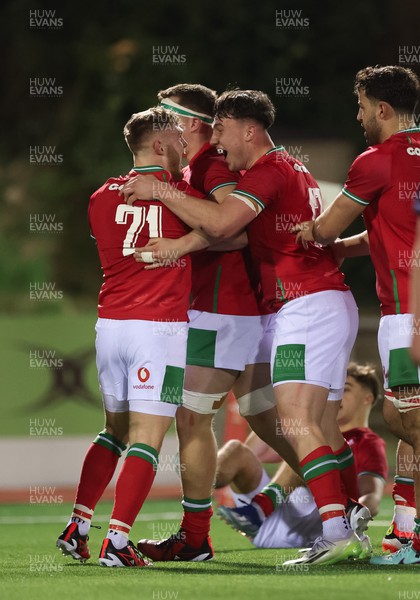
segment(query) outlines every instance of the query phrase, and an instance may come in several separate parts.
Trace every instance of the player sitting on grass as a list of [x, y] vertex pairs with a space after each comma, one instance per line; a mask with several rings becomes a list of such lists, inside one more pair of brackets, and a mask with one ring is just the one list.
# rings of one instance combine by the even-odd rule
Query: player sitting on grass
[[[237, 509], [219, 506], [218, 515], [234, 528], [247, 535], [257, 548], [296, 548], [310, 545], [322, 532], [322, 524], [310, 491], [285, 463], [281, 465], [271, 482], [258, 457], [267, 462], [277, 462], [279, 457], [252, 433], [245, 444], [233, 439], [219, 450], [216, 488], [230, 485]], [[374, 367], [350, 363], [348, 367], [346, 383], [338, 417], [339, 426], [354, 453], [359, 489], [358, 500], [369, 508], [373, 517], [377, 514], [382, 496], [388, 469], [385, 452], [385, 442], [368, 427], [369, 415], [379, 396], [379, 383]], [[299, 423], [291, 422], [290, 427], [299, 427]], [[369, 549], [369, 543], [365, 535], [365, 548]], [[340, 468], [346, 468], [343, 461]]]

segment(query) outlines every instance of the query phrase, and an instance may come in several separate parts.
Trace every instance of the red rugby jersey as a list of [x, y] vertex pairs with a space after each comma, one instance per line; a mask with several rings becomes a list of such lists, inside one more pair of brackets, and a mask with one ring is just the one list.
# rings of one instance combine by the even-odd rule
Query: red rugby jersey
[[347, 290], [348, 286], [344, 282], [344, 276], [340, 271], [329, 247], [322, 247], [318, 244], [312, 243], [307, 251], [295, 241], [296, 234], [290, 232], [294, 224], [316, 218], [321, 213], [321, 193], [318, 185], [305, 166], [286, 152], [282, 146], [270, 150], [249, 169], [239, 182], [233, 196], [244, 202], [259, 215], [248, 225], [247, 230], [251, 252], [258, 266], [264, 299], [270, 311], [278, 311], [286, 302], [308, 294], [329, 290]]
[[343, 433], [343, 436], [349, 444], [353, 452], [355, 463], [356, 471], [359, 476], [365, 474], [372, 474], [386, 480], [388, 475], [388, 467], [386, 455], [386, 445], [384, 440], [369, 428], [354, 428]]
[[191, 270], [190, 257], [186, 256], [173, 266], [164, 267], [154, 270], [144, 270], [144, 263], [136, 263], [133, 257], [134, 248], [144, 246], [151, 237], [178, 238], [188, 232], [188, 228], [168, 209], [159, 202], [137, 201], [134, 206], [127, 205], [118, 193], [121, 186], [138, 173], [152, 174], [162, 181], [171, 181], [171, 175], [160, 166], [136, 167], [126, 176], [111, 178], [91, 196], [88, 213], [91, 232], [96, 241], [104, 280], [99, 294], [98, 317], [121, 320], [129, 319], [187, 321], [187, 313], [191, 282]]
[[376, 287], [382, 314], [387, 315], [409, 312], [409, 277], [413, 255], [416, 218], [413, 208], [413, 202], [418, 199], [420, 187], [420, 128], [412, 128], [393, 135], [384, 142], [370, 147], [355, 159], [349, 171], [348, 178], [342, 191], [344, 195], [354, 201], [366, 206], [363, 215], [369, 237], [370, 252], [376, 273]]
[[[257, 298], [258, 281], [255, 268], [248, 247], [242, 250], [225, 252], [208, 251], [192, 254], [192, 308], [196, 310], [214, 313], [234, 315], [260, 315]], [[192, 187], [208, 197], [216, 190], [223, 187], [236, 184], [240, 177], [238, 173], [229, 171], [223, 155], [213, 146], [205, 144], [196, 154], [184, 170], [184, 178]]]

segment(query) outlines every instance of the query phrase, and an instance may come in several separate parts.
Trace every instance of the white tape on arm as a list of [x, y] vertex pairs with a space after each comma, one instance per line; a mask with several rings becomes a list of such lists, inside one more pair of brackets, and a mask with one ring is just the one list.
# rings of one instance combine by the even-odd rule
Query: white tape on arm
[[154, 263], [153, 252], [141, 252], [140, 255], [142, 262], [147, 263]]

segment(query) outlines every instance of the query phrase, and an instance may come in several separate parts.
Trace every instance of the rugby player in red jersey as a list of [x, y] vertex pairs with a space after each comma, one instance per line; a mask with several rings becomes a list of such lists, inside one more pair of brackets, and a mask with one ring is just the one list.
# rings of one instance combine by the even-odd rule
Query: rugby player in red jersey
[[[214, 553], [208, 538], [212, 513], [211, 497], [216, 468], [217, 446], [212, 426], [213, 418], [232, 387], [237, 400], [240, 412], [257, 432], [295, 467], [299, 467], [296, 457], [284, 438], [275, 435], [275, 402], [270, 381], [270, 345], [264, 338], [264, 330], [268, 315], [260, 307], [257, 296], [257, 276], [254, 272], [248, 249], [227, 252], [213, 251], [211, 246], [208, 251], [192, 254], [192, 306], [189, 312], [189, 322], [186, 365], [182, 407], [178, 409], [176, 417], [180, 451], [180, 463], [185, 467], [181, 471], [184, 513], [179, 532], [166, 540], [139, 540], [138, 549], [155, 561], [183, 560], [187, 561], [210, 560]], [[184, 179], [211, 201], [221, 203], [234, 189], [239, 179], [239, 174], [229, 170], [223, 155], [210, 143], [216, 93], [200, 84], [179, 84], [158, 93], [161, 105], [177, 114], [183, 126], [183, 135], [187, 143], [185, 154], [188, 164], [184, 171]], [[154, 240], [147, 251], [154, 250]]]
[[[63, 553], [83, 562], [90, 557], [87, 541], [94, 509], [114, 473], [119, 458], [129, 442], [129, 448], [116, 484], [115, 497], [108, 533], [102, 544], [98, 563], [103, 566], [142, 567], [149, 564], [129, 540], [130, 529], [150, 490], [156, 473], [162, 441], [181, 403], [187, 340], [187, 311], [189, 303], [191, 268], [189, 256], [158, 271], [147, 269], [133, 260], [135, 244], [146, 244], [150, 237], [176, 238], [185, 235], [188, 229], [174, 214], [159, 202], [139, 202], [129, 207], [118, 194], [120, 187], [136, 174], [153, 173], [160, 182], [171, 182], [171, 173], [179, 173], [185, 143], [178, 118], [172, 113], [159, 106], [131, 116], [124, 129], [124, 136], [134, 158], [134, 167], [127, 176], [110, 179], [91, 196], [89, 207], [89, 221], [92, 234], [96, 241], [104, 279], [99, 296], [96, 344], [98, 373], [106, 417], [105, 428], [93, 442], [85, 457], [70, 522], [56, 543]], [[197, 235], [190, 231], [189, 238]]]
[[416, 192], [414, 209], [417, 215], [416, 236], [413, 251], [413, 255], [414, 261], [412, 267], [412, 277], [411, 298], [413, 314], [414, 328], [412, 341], [411, 354], [414, 361], [420, 365], [420, 184]]
[[258, 269], [265, 303], [276, 314], [272, 324], [274, 339], [271, 355], [271, 371], [280, 425], [291, 418], [299, 419], [308, 432], [304, 437], [282, 427], [283, 433], [297, 453], [304, 478], [313, 495], [323, 522], [323, 535], [299, 561], [329, 564], [359, 555], [362, 551], [359, 539], [350, 527], [345, 510], [348, 499], [341, 490], [337, 456], [348, 451], [336, 420], [339, 405], [333, 401], [341, 399], [349, 356], [357, 332], [358, 318], [357, 307], [329, 248], [313, 245], [308, 254], [296, 241], [288, 224], [315, 217], [321, 212], [321, 194], [317, 184], [304, 165], [289, 156], [283, 147], [275, 147], [267, 131], [274, 121], [274, 106], [264, 93], [252, 90], [234, 90], [223, 93], [217, 101], [212, 142], [224, 149], [229, 170], [247, 170], [233, 192], [226, 197], [222, 206], [181, 195], [169, 186], [158, 190], [152, 178], [142, 178], [126, 187], [126, 196], [157, 197], [185, 222], [195, 229], [220, 239], [229, 238], [246, 227], [251, 253]]
[[[376, 273], [376, 285], [382, 313], [378, 334], [378, 342], [387, 393], [384, 405], [384, 415], [393, 432], [413, 448], [414, 463], [418, 464], [420, 457], [420, 373], [409, 354], [414, 320], [409, 304], [409, 288], [410, 266], [415, 235], [416, 219], [413, 209], [413, 198], [419, 187], [420, 159], [420, 129], [414, 126], [414, 111], [419, 99], [420, 84], [417, 76], [409, 69], [398, 66], [366, 67], [357, 73], [355, 84], [359, 107], [357, 118], [363, 128], [368, 147], [352, 164], [343, 190], [328, 209], [314, 221], [297, 225], [298, 237], [306, 247], [314, 242], [325, 244], [332, 243], [358, 215], [362, 214], [367, 228], [368, 244], [365, 233], [339, 242], [342, 257], [366, 254], [369, 248]], [[414, 489], [417, 509], [412, 540], [400, 539], [404, 542], [400, 549], [389, 556], [372, 558], [372, 563], [382, 565], [405, 564], [420, 564], [420, 472], [416, 467], [413, 471]], [[408, 508], [413, 508], [413, 485], [406, 481], [397, 481], [399, 497]], [[384, 543], [390, 549], [385, 538]]]

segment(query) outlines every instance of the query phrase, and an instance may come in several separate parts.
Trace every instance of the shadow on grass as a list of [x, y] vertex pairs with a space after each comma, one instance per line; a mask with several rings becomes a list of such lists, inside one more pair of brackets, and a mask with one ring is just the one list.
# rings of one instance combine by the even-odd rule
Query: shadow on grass
[[[349, 574], [377, 573], [382, 575], [410, 573], [419, 570], [414, 566], [407, 565], [382, 567], [375, 565], [371, 565], [367, 562], [341, 563], [334, 565], [312, 565], [288, 566], [284, 567], [280, 564], [261, 564], [238, 562], [224, 562], [219, 560], [202, 563], [185, 562], [167, 563], [162, 562], [156, 563], [151, 567], [138, 569], [130, 568], [106, 568], [94, 563], [87, 563], [83, 565], [76, 563], [71, 563], [64, 565], [64, 570], [82, 569], [84, 576], [93, 577], [98, 576], [99, 572], [105, 577], [124, 576], [138, 576], [140, 570], [140, 576], [151, 577], [158, 572], [165, 572], [169, 575], [187, 574], [192, 575], [196, 574], [202, 576], [206, 571], [210, 574], [251, 576], [256, 575], [291, 577], [302, 576], [300, 577], [321, 575], [336, 577], [338, 573]], [[230, 553], [234, 551], [225, 551], [218, 554]]]

